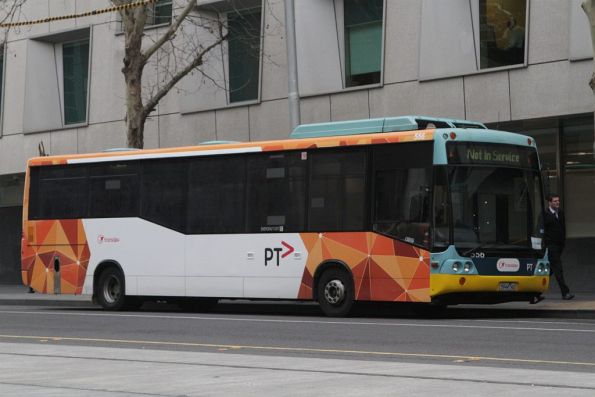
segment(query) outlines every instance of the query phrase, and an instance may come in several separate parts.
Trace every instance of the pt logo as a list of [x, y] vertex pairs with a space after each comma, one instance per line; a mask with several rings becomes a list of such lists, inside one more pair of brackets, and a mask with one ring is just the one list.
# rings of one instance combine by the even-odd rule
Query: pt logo
[[[279, 266], [280, 262], [280, 259], [286, 258], [289, 255], [294, 252], [294, 247], [283, 241], [281, 241], [281, 245], [285, 248], [280, 247], [270, 248], [265, 248], [264, 256], [265, 260], [264, 265], [267, 266], [271, 261], [276, 260], [276, 266]], [[281, 252], [285, 249], [283, 248], [287, 249], [281, 256]]]

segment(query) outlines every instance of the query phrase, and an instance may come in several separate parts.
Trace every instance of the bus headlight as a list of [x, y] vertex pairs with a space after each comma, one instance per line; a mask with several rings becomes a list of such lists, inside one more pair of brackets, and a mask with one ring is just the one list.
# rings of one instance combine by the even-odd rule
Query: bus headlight
[[466, 273], [470, 273], [472, 271], [473, 267], [473, 263], [471, 262], [465, 262], [463, 268], [463, 272]]
[[462, 265], [460, 262], [454, 262], [452, 266], [452, 269], [454, 273], [458, 273], [461, 269]]
[[545, 262], [539, 262], [536, 269], [536, 274], [539, 275], [547, 275], [549, 271], [549, 263]]

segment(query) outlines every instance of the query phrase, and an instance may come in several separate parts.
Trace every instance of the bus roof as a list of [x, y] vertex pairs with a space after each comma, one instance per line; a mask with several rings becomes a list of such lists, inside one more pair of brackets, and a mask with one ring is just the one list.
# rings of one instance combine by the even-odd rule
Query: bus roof
[[316, 148], [326, 148], [342, 146], [348, 146], [420, 141], [430, 141], [434, 139], [434, 128], [420, 131], [409, 131], [360, 135], [332, 136], [316, 138], [292, 139], [235, 143], [224, 143], [200, 144], [196, 146], [138, 150], [120, 151], [110, 151], [97, 153], [62, 155], [30, 158], [28, 166], [37, 166], [67, 164], [105, 162], [178, 157], [190, 157], [226, 154], [262, 152], [289, 150], [300, 150]]
[[421, 116], [394, 117], [313, 124], [307, 124], [299, 126], [292, 132], [289, 139], [247, 142], [219, 141], [204, 142], [195, 146], [139, 150], [137, 149], [106, 151], [99, 153], [61, 155], [31, 158], [27, 165], [34, 166], [101, 162], [124, 161], [159, 158], [206, 156], [210, 155], [309, 149], [345, 146], [434, 140], [434, 133], [436, 129], [445, 128], [454, 129], [469, 128], [483, 133], [487, 131], [485, 125], [472, 121]]
[[300, 139], [306, 138], [361, 134], [394, 132], [401, 131], [421, 130], [429, 128], [463, 128], [486, 129], [485, 125], [481, 123], [472, 121], [424, 116], [402, 116], [400, 117], [392, 117], [321, 123], [298, 125], [290, 135], [291, 138]]

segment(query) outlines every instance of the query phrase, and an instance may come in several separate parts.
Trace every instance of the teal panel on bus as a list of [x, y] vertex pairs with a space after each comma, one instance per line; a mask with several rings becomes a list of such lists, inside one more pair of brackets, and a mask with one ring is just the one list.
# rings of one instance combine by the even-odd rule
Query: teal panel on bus
[[412, 115], [413, 116], [405, 116], [369, 119], [322, 123], [308, 124], [304, 124], [296, 127], [290, 135], [290, 138], [297, 139], [334, 136], [363, 134], [404, 131], [411, 131], [420, 129], [448, 127], [457, 128], [457, 127], [485, 129], [485, 126], [481, 123], [465, 120], [461, 120]]
[[417, 129], [417, 124], [413, 117], [397, 117], [395, 118], [381, 118], [335, 122], [308, 124], [301, 125], [295, 128], [289, 137], [294, 139], [348, 135], [401, 131], [409, 131]]
[[[535, 141], [528, 136], [504, 131], [476, 129], [478, 130], [468, 129], [436, 129], [434, 137], [434, 165], [447, 165], [446, 142], [451, 142], [454, 140], [450, 138], [451, 131], [456, 134], [455, 142], [470, 142], [493, 143], [508, 144], [528, 147], [529, 146], [535, 147]], [[531, 139], [531, 145], [527, 142]]]

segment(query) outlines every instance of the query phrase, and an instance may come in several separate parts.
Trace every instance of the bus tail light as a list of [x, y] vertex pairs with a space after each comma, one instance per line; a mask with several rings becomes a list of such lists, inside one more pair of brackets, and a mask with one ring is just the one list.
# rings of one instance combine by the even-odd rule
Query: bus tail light
[[439, 267], [439, 262], [431, 262], [431, 265], [432, 269], [438, 269]]

